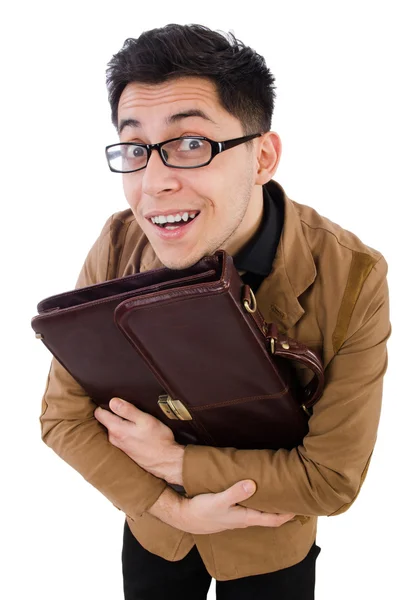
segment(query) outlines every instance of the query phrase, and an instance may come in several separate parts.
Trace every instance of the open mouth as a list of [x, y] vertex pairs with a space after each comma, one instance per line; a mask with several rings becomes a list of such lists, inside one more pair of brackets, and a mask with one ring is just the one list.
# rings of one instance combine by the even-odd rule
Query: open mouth
[[182, 213], [178, 213], [174, 215], [170, 215], [166, 216], [162, 215], [150, 218], [149, 220], [156, 226], [162, 229], [171, 230], [177, 229], [185, 226], [192, 222], [200, 214], [199, 210], [198, 212], [195, 211], [190, 213], [186, 212]]

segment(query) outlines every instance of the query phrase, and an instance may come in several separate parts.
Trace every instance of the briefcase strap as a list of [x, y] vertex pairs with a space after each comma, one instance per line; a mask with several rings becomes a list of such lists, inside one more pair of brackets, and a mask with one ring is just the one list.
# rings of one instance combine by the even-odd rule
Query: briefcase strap
[[306, 411], [316, 403], [321, 396], [324, 388], [324, 370], [320, 359], [316, 353], [300, 342], [281, 333], [275, 323], [266, 323], [257, 306], [255, 295], [248, 285], [243, 285], [243, 304], [246, 310], [261, 332], [264, 336], [266, 343], [266, 348], [270, 354], [293, 361], [300, 363], [313, 372], [314, 376], [304, 388], [303, 393], [305, 400], [301, 407]]

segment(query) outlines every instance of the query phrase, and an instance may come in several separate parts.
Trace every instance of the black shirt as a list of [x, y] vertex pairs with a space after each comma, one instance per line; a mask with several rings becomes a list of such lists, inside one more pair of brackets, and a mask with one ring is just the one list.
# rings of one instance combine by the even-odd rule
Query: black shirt
[[282, 198], [276, 198], [271, 196], [266, 186], [263, 186], [263, 192], [264, 210], [262, 222], [258, 231], [239, 252], [234, 258], [235, 267], [240, 271], [247, 271], [241, 277], [243, 281], [251, 287], [255, 293], [265, 277], [270, 274], [280, 238], [284, 221], [284, 204]]

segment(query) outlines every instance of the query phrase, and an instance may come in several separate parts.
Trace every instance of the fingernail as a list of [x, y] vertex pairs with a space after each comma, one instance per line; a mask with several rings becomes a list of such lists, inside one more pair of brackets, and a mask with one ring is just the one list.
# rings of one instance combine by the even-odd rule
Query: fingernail
[[111, 408], [116, 410], [120, 408], [121, 408], [122, 403], [121, 403], [120, 399], [116, 398], [113, 398], [111, 401]]
[[248, 493], [252, 493], [254, 491], [255, 487], [255, 485], [251, 482], [245, 482], [243, 485], [244, 490]]

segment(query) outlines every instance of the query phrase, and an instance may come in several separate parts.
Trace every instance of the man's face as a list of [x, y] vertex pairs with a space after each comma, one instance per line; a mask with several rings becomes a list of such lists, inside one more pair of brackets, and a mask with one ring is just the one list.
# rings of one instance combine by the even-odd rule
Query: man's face
[[[169, 268], [182, 268], [192, 265], [204, 256], [222, 248], [233, 254], [245, 244], [258, 227], [262, 214], [262, 187], [255, 184], [257, 164], [255, 149], [243, 144], [219, 154], [208, 165], [195, 169], [181, 169], [164, 166], [156, 149], [154, 150], [145, 169], [122, 175], [125, 195], [139, 225], [147, 237], [160, 261]], [[118, 120], [121, 142], [157, 143], [180, 136], [201, 135], [216, 141], [223, 141], [244, 135], [241, 122], [229, 113], [220, 105], [214, 84], [206, 79], [189, 77], [158, 84], [131, 83], [123, 90], [118, 107]], [[151, 221], [155, 215], [181, 215], [185, 213], [198, 215], [192, 220], [181, 226], [182, 221], [171, 223], [165, 228]], [[183, 116], [187, 111], [200, 110], [205, 116]], [[120, 130], [120, 126], [124, 120], [134, 120], [135, 123], [127, 125]], [[166, 120], [176, 114], [180, 115], [170, 123]]]

